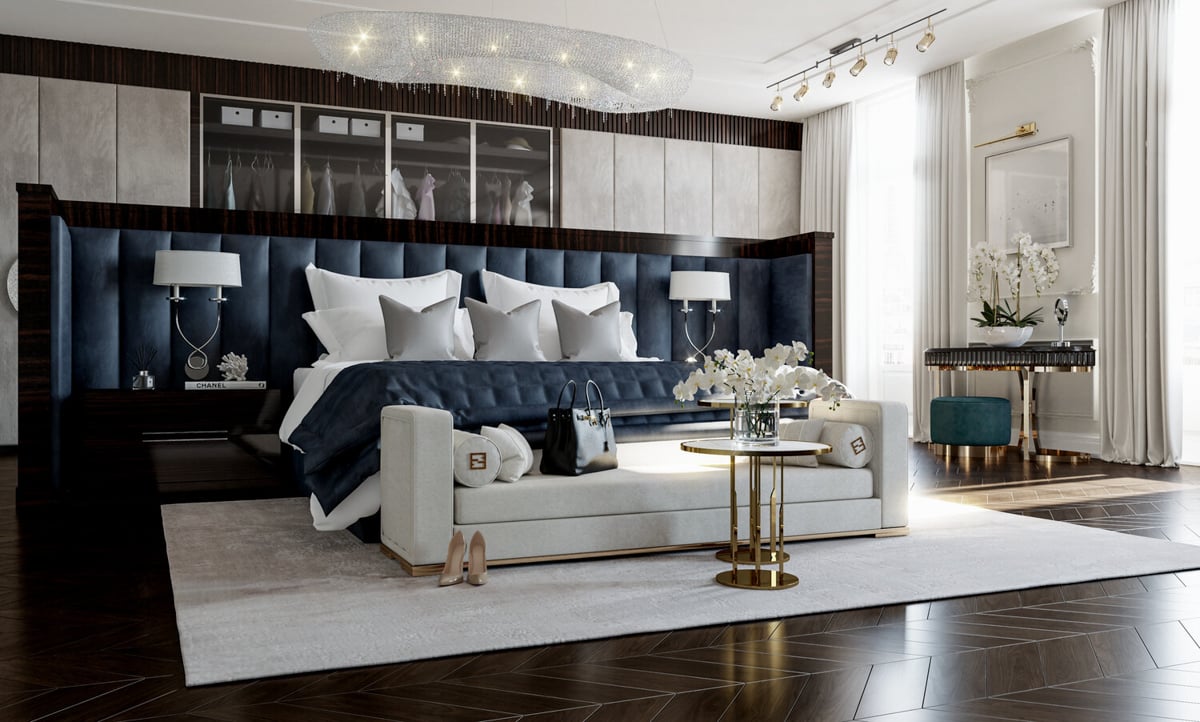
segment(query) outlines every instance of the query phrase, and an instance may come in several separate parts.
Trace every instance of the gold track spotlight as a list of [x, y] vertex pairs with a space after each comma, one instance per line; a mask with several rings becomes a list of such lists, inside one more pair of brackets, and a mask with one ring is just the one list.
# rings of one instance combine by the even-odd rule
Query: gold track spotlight
[[916, 48], [918, 51], [923, 53], [927, 51], [929, 47], [933, 44], [936, 38], [933, 32], [932, 21], [931, 17], [927, 19], [928, 24], [925, 32], [917, 43]]
[[777, 86], [776, 90], [776, 94], [773, 99], [770, 105], [770, 109], [773, 111], [778, 111], [782, 108], [783, 99], [779, 92], [779, 87]]
[[793, 95], [794, 101], [800, 101], [807, 93], [809, 89], [809, 85], [807, 79], [806, 71], [805, 71], [802, 78], [802, 82]]
[[886, 66], [893, 66], [898, 56], [898, 49], [895, 44], [893, 35], [889, 40], [889, 45], [884, 57], [883, 61]]
[[832, 58], [830, 58], [828, 70], [824, 77], [822, 84], [827, 89], [831, 87], [836, 77], [836, 73], [832, 68]]
[[852, 77], [856, 77], [865, 69], [868, 64], [864, 54], [862, 46], [860, 44], [858, 57], [854, 64], [851, 67], [849, 71]]

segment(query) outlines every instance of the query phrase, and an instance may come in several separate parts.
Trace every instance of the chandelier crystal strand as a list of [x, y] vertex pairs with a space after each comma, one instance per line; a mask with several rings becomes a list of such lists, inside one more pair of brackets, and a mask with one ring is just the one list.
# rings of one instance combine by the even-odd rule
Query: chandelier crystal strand
[[652, 44], [610, 35], [543, 24], [484, 17], [436, 13], [360, 11], [335, 13], [316, 18], [308, 27], [310, 37], [329, 68], [380, 81], [471, 86], [506, 93], [540, 97], [603, 112], [624, 113], [660, 110], [679, 100], [688, 89], [693, 73], [689, 62], [677, 54]]

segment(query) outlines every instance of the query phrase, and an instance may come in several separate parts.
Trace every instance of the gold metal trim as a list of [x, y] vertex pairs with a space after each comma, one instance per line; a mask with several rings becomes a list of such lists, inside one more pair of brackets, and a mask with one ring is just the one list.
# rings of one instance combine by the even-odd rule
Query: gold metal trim
[[[487, 559], [489, 567], [565, 561], [574, 561], [681, 551], [728, 548], [729, 540], [720, 540], [687, 544], [632, 548], [616, 550], [498, 559]], [[873, 536], [879, 538], [909, 535], [909, 526], [878, 529], [788, 536], [783, 538], [783, 542], [815, 541], [828, 539]], [[443, 565], [439, 563], [414, 566], [385, 544], [379, 543], [382, 554], [398, 562], [404, 571], [413, 576], [432, 576], [440, 573]]]
[[937, 455], [946, 457], [969, 458], [973, 459], [980, 458], [989, 461], [999, 461], [1005, 459], [1010, 446], [1004, 445], [982, 446], [957, 445], [934, 443], [930, 444], [932, 452]]

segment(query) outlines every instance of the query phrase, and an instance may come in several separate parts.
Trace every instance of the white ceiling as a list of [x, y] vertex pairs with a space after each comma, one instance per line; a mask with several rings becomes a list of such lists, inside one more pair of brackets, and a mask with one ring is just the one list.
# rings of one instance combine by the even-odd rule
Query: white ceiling
[[[665, 46], [685, 56], [695, 66], [692, 87], [677, 106], [687, 109], [793, 120], [884, 89], [901, 79], [911, 78], [1095, 12], [1119, 0], [679, 0], [500, 0], [227, 0], [0, 0], [0, 33], [307, 67], [321, 67], [320, 59], [305, 33], [308, 22], [318, 15], [347, 10], [417, 10], [490, 16], [560, 25], [623, 36]], [[812, 90], [800, 104], [790, 99], [799, 79], [783, 85], [784, 107], [778, 114], [767, 109], [775, 90], [772, 84], [828, 55], [828, 48], [854, 37], [870, 38], [945, 7], [935, 22], [936, 43], [923, 55], [913, 49], [922, 28], [916, 26], [897, 38], [901, 56], [892, 68], [882, 65], [884, 43], [868, 45], [868, 68], [855, 79], [847, 71], [855, 55], [843, 54], [834, 65], [839, 77], [830, 90], [810, 81]]]

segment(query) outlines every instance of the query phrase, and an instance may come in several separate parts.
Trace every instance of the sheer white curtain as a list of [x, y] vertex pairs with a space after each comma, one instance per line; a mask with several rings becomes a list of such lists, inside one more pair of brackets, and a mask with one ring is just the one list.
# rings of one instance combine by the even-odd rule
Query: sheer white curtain
[[1166, 188], [1167, 150], [1167, 89], [1169, 84], [1174, 0], [1128, 0], [1105, 10], [1101, 60], [1100, 120], [1100, 226], [1101, 334], [1098, 356], [1100, 384], [1101, 457], [1108, 461], [1174, 466], [1178, 455], [1168, 392]]
[[802, 231], [825, 231], [833, 233], [832, 264], [832, 359], [815, 359], [815, 365], [838, 380], [844, 378], [845, 328], [845, 260], [848, 187], [850, 171], [853, 124], [853, 108], [848, 104], [822, 112], [804, 120], [802, 140], [801, 187], [804, 191], [801, 197], [800, 218]]
[[[929, 441], [929, 408], [934, 389], [932, 375], [926, 371], [923, 362], [923, 349], [953, 344], [955, 323], [965, 322], [966, 298], [951, 298], [952, 275], [965, 273], [965, 246], [968, 235], [968, 160], [964, 68], [961, 62], [919, 77], [917, 85], [917, 109], [915, 167], [916, 190], [915, 249], [915, 295], [913, 413], [913, 438], [917, 441]], [[962, 311], [963, 319], [956, 318], [957, 311]]]
[[846, 254], [846, 291], [844, 376], [841, 380], [861, 398], [899, 402], [911, 407], [913, 390], [913, 257], [914, 205], [913, 142], [915, 122], [915, 81], [909, 81], [854, 103], [853, 146], [849, 191]]

